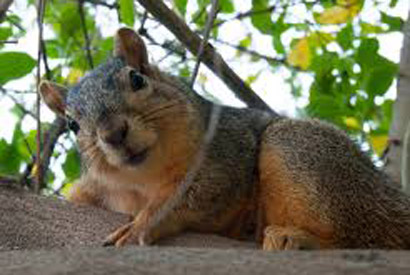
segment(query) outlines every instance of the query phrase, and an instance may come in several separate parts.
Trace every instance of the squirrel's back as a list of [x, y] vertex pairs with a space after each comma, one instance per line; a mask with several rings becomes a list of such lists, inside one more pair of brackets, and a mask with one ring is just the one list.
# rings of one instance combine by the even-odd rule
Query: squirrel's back
[[[279, 198], [278, 193], [288, 197], [285, 211], [293, 211], [299, 217], [287, 212], [288, 218], [283, 223], [292, 223], [294, 218], [296, 224], [311, 233], [317, 234], [324, 246], [344, 248], [410, 248], [410, 199], [381, 171], [377, 169], [366, 154], [340, 130], [328, 124], [314, 120], [299, 120], [283, 119], [270, 125], [265, 132], [262, 139], [260, 163], [261, 183], [265, 196]], [[274, 201], [270, 201], [274, 208], [281, 208]], [[280, 220], [281, 213], [275, 213], [275, 219]], [[271, 172], [281, 168], [280, 175]], [[297, 210], [303, 207], [303, 211]]]

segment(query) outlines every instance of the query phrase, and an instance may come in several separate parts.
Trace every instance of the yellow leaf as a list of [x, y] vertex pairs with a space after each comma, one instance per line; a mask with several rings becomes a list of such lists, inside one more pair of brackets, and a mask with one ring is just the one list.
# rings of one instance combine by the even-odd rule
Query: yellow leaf
[[348, 128], [353, 129], [360, 130], [361, 128], [361, 126], [359, 122], [356, 118], [352, 117], [346, 117], [344, 118], [343, 119], [345, 124]]
[[316, 17], [316, 21], [321, 24], [340, 24], [345, 23], [356, 16], [359, 12], [361, 7], [359, 0], [338, 0], [337, 5], [329, 8], [324, 11]]
[[297, 67], [299, 67], [304, 70], [308, 68], [311, 62], [312, 56], [309, 45], [308, 38], [303, 38], [298, 41], [293, 47], [287, 59], [287, 62], [291, 65]]
[[74, 68], [72, 69], [71, 69], [67, 77], [67, 82], [70, 84], [76, 84], [78, 81], [83, 75], [83, 71], [82, 71], [78, 69]]
[[33, 179], [34, 178], [37, 176], [38, 172], [38, 167], [37, 163], [35, 163], [32, 168], [31, 171], [30, 175]]
[[388, 136], [386, 135], [376, 135], [374, 136], [370, 136], [369, 139], [372, 146], [372, 147], [378, 156], [380, 156], [384, 153], [383, 152], [387, 145], [388, 140]]
[[361, 0], [338, 0], [336, 1], [337, 5], [345, 7], [353, 6], [354, 5], [358, 5], [360, 1]]
[[335, 6], [328, 9], [327, 9], [323, 12], [317, 17], [316, 21], [321, 24], [339, 24], [347, 22], [349, 18], [349, 12], [346, 8], [338, 6]]

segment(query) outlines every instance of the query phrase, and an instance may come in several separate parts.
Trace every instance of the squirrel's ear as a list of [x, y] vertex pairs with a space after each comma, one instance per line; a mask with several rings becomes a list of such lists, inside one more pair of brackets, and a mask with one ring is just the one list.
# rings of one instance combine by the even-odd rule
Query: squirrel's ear
[[39, 90], [42, 97], [47, 106], [54, 112], [58, 115], [61, 116], [65, 116], [65, 112], [66, 108], [65, 100], [67, 95], [67, 90], [66, 88], [55, 83], [54, 83], [47, 81], [42, 81], [39, 86]]
[[147, 52], [146, 47], [142, 39], [134, 30], [127, 28], [122, 28], [117, 31], [115, 38], [114, 52], [114, 56], [124, 58], [127, 64], [143, 73], [147, 73], [149, 69], [148, 64], [148, 56]]

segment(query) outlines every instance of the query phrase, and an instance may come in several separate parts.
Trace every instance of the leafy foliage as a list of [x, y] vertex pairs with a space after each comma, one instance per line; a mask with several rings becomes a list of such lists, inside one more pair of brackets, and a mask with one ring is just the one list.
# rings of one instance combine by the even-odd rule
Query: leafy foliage
[[36, 64], [36, 61], [29, 55], [25, 53], [19, 52], [0, 52], [0, 85], [4, 84], [11, 80], [20, 78], [20, 77], [24, 76], [32, 71]]

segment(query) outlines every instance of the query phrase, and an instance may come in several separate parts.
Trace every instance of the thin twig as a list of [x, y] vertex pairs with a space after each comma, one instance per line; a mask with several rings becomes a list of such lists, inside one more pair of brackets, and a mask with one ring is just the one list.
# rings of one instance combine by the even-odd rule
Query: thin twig
[[84, 0], [79, 0], [78, 5], [79, 12], [82, 28], [83, 33], [85, 41], [86, 55], [90, 68], [93, 69], [94, 67], [91, 51], [91, 45], [86, 24], [86, 20], [84, 10], [83, 3], [84, 5]]
[[216, 18], [218, 10], [219, 2], [218, 0], [212, 0], [211, 10], [206, 23], [204, 31], [203, 38], [200, 44], [197, 55], [197, 61], [194, 68], [191, 78], [190, 84], [191, 88], [194, 86], [195, 80], [198, 73], [201, 61], [205, 46], [208, 42], [209, 36], [213, 23]]
[[276, 58], [262, 54], [258, 52], [239, 45], [229, 43], [229, 42], [216, 38], [214, 38], [214, 41], [221, 44], [226, 45], [233, 48], [245, 53], [261, 59], [263, 59], [271, 63], [278, 64], [282, 64], [282, 65], [286, 63], [286, 60], [284, 59]]
[[213, 27], [214, 28], [220, 27], [222, 25], [228, 22], [230, 22], [236, 20], [240, 20], [244, 18], [256, 15], [264, 14], [265, 13], [269, 13], [273, 12], [276, 8], [277, 7], [277, 3], [273, 5], [268, 7], [265, 9], [258, 10], [254, 10], [252, 9], [246, 12], [240, 13], [239, 13], [235, 16], [232, 18], [220, 21], [214, 24]]
[[146, 22], [148, 18], [148, 12], [146, 11], [144, 11], [141, 21], [141, 23], [140, 27], [138, 31], [139, 34], [145, 33], [146, 32], [145, 25]]
[[43, 180], [43, 176], [41, 172], [42, 171], [41, 164], [42, 139], [41, 123], [40, 112], [40, 95], [39, 86], [41, 78], [41, 70], [40, 66], [43, 50], [43, 42], [42, 44], [43, 36], [43, 22], [45, 7], [45, 0], [39, 0], [38, 5], [38, 9], [37, 20], [39, 29], [38, 46], [37, 69], [37, 90], [36, 107], [37, 129], [37, 135], [36, 142], [37, 140], [36, 163], [37, 170], [36, 177], [36, 181], [34, 187], [34, 191], [39, 194]]
[[51, 158], [54, 151], [55, 146], [60, 136], [67, 131], [66, 122], [63, 118], [57, 117], [52, 123], [52, 124], [49, 130], [45, 133], [44, 138], [44, 146], [42, 158], [42, 171], [41, 171], [43, 175], [46, 175], [47, 173]]
[[169, 52], [171, 52], [181, 57], [181, 59], [185, 61], [186, 59], [186, 53], [183, 49], [179, 49], [179, 48], [174, 46], [173, 43], [171, 43], [167, 41], [163, 43], [160, 43], [155, 40], [148, 32], [145, 28], [145, 31], [138, 33], [148, 39], [149, 42], [154, 45], [157, 46], [161, 47]]
[[53, 79], [52, 78], [52, 74], [48, 63], [47, 52], [47, 48], [46, 50], [44, 39], [41, 40], [41, 41], [43, 52], [42, 56], [45, 69], [46, 74], [46, 78], [49, 80]]
[[0, 43], [7, 44], [17, 44], [18, 42], [18, 40], [0, 40]]
[[[91, 4], [98, 5], [106, 7], [110, 9], [118, 9], [119, 6], [118, 3], [109, 4], [103, 1], [95, 0], [84, 0], [84, 2], [87, 2]], [[74, 0], [76, 1], [78, 0]]]

